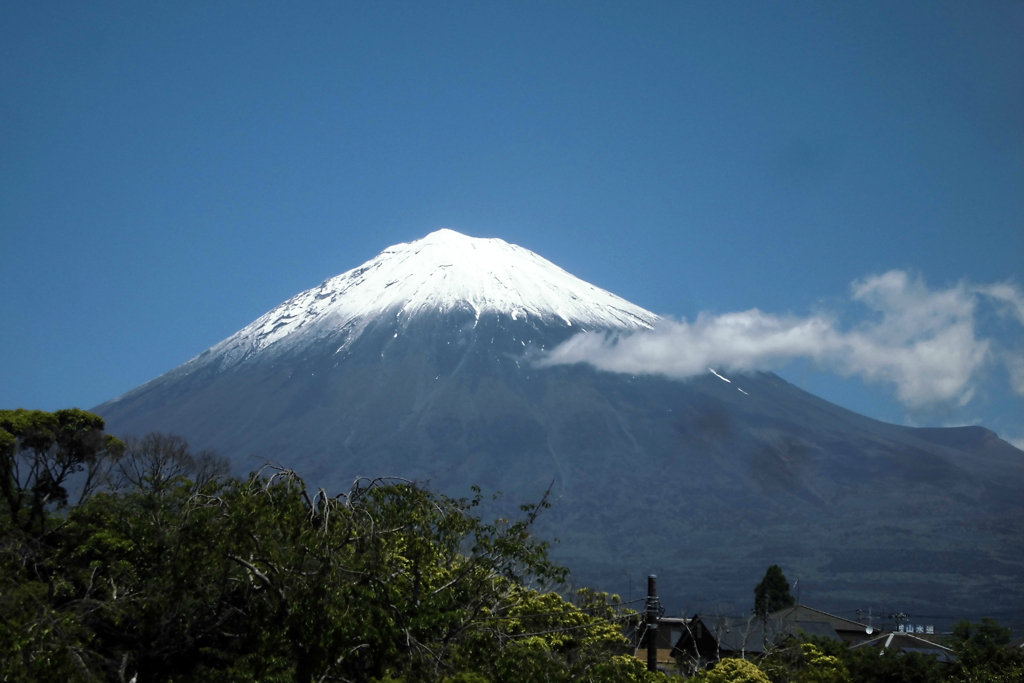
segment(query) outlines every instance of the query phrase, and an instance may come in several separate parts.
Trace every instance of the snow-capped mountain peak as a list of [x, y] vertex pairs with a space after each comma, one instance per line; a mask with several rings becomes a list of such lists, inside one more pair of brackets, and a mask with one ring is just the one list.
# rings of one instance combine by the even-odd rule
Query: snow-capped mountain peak
[[590, 329], [644, 329], [654, 327], [658, 316], [572, 275], [527, 249], [496, 239], [473, 238], [449, 229], [441, 229], [413, 242], [394, 245], [366, 263], [292, 298], [194, 360], [211, 361], [215, 356], [223, 366], [243, 361], [273, 347], [284, 348], [313, 332], [318, 336], [337, 333], [344, 335], [344, 346], [354, 342], [370, 322], [383, 316], [394, 316], [401, 325], [421, 314], [471, 308], [478, 318], [483, 313], [502, 313], [514, 319], [534, 319]]

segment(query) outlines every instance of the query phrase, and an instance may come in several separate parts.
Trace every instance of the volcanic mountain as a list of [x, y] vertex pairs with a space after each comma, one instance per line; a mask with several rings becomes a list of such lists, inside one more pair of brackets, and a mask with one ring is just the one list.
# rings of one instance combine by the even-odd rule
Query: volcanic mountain
[[391, 247], [372, 260], [291, 299], [189, 362], [95, 409], [115, 434], [171, 431], [230, 457], [240, 472], [259, 466], [251, 454], [295, 468], [313, 485], [342, 490], [357, 476], [395, 476], [426, 481], [436, 490], [462, 496], [475, 484], [511, 503], [534, 502], [551, 485], [554, 503], [540, 531], [561, 540], [554, 550], [579, 582], [637, 597], [642, 576], [656, 572], [670, 609], [749, 610], [753, 588], [772, 562], [799, 578], [803, 601], [851, 616], [856, 608], [927, 615], [929, 623], [989, 615], [1024, 627], [1024, 454], [982, 427], [917, 429], [874, 421], [817, 398], [770, 373], [732, 375], [719, 371], [688, 381], [602, 372], [585, 365], [542, 367], [535, 360], [580, 331], [628, 335], [658, 326], [659, 317], [565, 272], [532, 252], [496, 239], [476, 239], [442, 229], [414, 242]]

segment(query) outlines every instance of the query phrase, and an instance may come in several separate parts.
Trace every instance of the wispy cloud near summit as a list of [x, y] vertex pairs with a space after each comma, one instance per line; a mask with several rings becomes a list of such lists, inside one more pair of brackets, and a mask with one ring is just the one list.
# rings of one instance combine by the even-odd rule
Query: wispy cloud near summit
[[993, 365], [1005, 369], [1013, 390], [1024, 397], [1024, 353], [1020, 347], [1008, 347], [986, 332], [989, 323], [1009, 323], [1017, 332], [1024, 323], [1024, 293], [1013, 283], [978, 285], [963, 282], [947, 289], [930, 289], [923, 280], [904, 271], [894, 270], [852, 283], [850, 297], [862, 314], [860, 320], [849, 324], [838, 312], [824, 311], [808, 316], [776, 315], [755, 309], [719, 315], [702, 313], [693, 321], [668, 321], [653, 331], [615, 336], [583, 332], [552, 350], [539, 362], [543, 365], [588, 363], [602, 370], [639, 374], [661, 374], [680, 379], [707, 372], [708, 366], [738, 371], [775, 369], [794, 359], [809, 359], [825, 369], [842, 374], [894, 385], [898, 399], [907, 407], [916, 409], [939, 403], [967, 404], [975, 393], [984, 368]]

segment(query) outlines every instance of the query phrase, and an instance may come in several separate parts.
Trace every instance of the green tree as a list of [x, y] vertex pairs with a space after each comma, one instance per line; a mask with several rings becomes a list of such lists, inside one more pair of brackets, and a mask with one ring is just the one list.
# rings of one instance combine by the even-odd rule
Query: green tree
[[893, 656], [872, 648], [861, 648], [851, 649], [842, 641], [821, 637], [814, 637], [801, 634], [800, 638], [792, 640], [772, 652], [759, 663], [773, 683], [809, 683], [813, 682], [858, 683], [940, 683], [949, 671], [935, 657], [913, 652]]
[[712, 669], [704, 670], [695, 675], [692, 679], [698, 683], [770, 683], [768, 676], [754, 663], [741, 659], [726, 658], [719, 661]]
[[51, 560], [63, 542], [65, 518], [52, 512], [69, 505], [69, 488], [76, 489], [78, 502], [85, 501], [103, 480], [108, 467], [124, 451], [122, 442], [104, 433], [104, 423], [101, 417], [75, 408], [53, 412], [20, 410], [0, 410], [0, 671], [6, 680], [91, 680], [82, 657], [90, 633], [79, 612], [62, 608], [64, 575]]
[[123, 452], [124, 444], [114, 437], [104, 434], [104, 420], [98, 416], [75, 408], [52, 412], [18, 410], [0, 410], [0, 511], [7, 523], [26, 533], [42, 534], [46, 531], [44, 522], [47, 510], [68, 505], [69, 499], [68, 484], [70, 479], [84, 473], [76, 482], [79, 490], [78, 502], [84, 501], [96, 488], [111, 458], [116, 459]]
[[755, 588], [755, 597], [754, 604], [755, 612], [759, 617], [775, 611], [795, 604], [795, 599], [791, 594], [789, 584], [779, 565], [772, 564], [767, 570], [763, 579]]
[[[222, 468], [215, 458], [193, 455], [178, 437], [154, 435], [127, 441], [127, 449], [109, 470], [108, 486], [62, 516], [30, 568], [19, 551], [0, 554], [4, 590], [0, 598], [0, 670], [12, 680], [125, 681], [372, 681], [494, 683], [526, 681], [657, 681], [629, 651], [621, 630], [639, 617], [619, 606], [617, 597], [584, 589], [566, 597], [552, 590], [564, 583], [568, 571], [547, 559], [547, 545], [534, 539], [529, 531], [547, 502], [523, 506], [521, 518], [486, 522], [477, 515], [483, 498], [452, 499], [400, 480], [360, 480], [345, 494], [312, 493], [295, 473], [270, 466], [242, 481], [215, 476]], [[3, 526], [2, 546], [11, 549], [15, 528]]]
[[850, 676], [844, 663], [840, 657], [824, 653], [812, 643], [806, 642], [800, 645], [801, 653], [804, 660], [804, 665], [794, 680], [798, 683], [849, 683]]
[[885, 681], [893, 683], [940, 683], [950, 671], [948, 665], [939, 662], [937, 657], [917, 652], [905, 652], [894, 656], [881, 650], [870, 648], [860, 648], [849, 652], [847, 664], [853, 683], [875, 683], [879, 681]]
[[1001, 626], [994, 618], [984, 617], [976, 624], [966, 620], [959, 621], [953, 626], [952, 639], [954, 647], [962, 649], [969, 647], [985, 650], [1001, 647], [1009, 643], [1012, 637], [1011, 629]]
[[1019, 647], [1015, 650], [1005, 647], [1010, 641], [1012, 634], [1010, 629], [1002, 626], [993, 618], [985, 617], [978, 623], [962, 620], [954, 625], [950, 644], [959, 658], [960, 677], [964, 680], [988, 680], [992, 676], [1018, 675], [1024, 681], [1024, 656]]

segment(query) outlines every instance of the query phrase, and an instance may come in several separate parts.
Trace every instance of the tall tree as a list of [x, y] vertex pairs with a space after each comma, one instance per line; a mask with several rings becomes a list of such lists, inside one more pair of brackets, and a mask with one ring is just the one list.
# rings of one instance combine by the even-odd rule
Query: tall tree
[[954, 624], [950, 644], [956, 652], [962, 667], [984, 669], [994, 674], [1013, 672], [1021, 678], [1014, 679], [1007, 676], [1006, 680], [1024, 680], [1024, 650], [1006, 647], [1012, 636], [1011, 629], [1002, 626], [993, 618], [985, 617], [978, 623], [973, 623], [968, 620], [963, 620]]
[[82, 643], [88, 639], [88, 629], [83, 625], [80, 612], [65, 609], [67, 582], [65, 572], [53, 563], [54, 554], [63, 546], [66, 516], [53, 513], [75, 499], [81, 504], [96, 489], [113, 461], [123, 452], [123, 442], [103, 433], [104, 421], [99, 416], [76, 409], [50, 411], [0, 410], [0, 680], [92, 680], [81, 675], [85, 669]]
[[114, 437], [104, 434], [104, 420], [99, 416], [77, 409], [60, 410], [53, 412], [19, 410], [0, 410], [0, 508], [13, 526], [26, 532], [43, 533], [47, 509], [66, 505], [69, 501], [68, 483], [73, 477], [85, 473], [76, 480], [79, 504], [94, 491], [104, 468], [111, 458], [116, 459], [123, 452], [124, 444]]
[[791, 606], [795, 604], [795, 599], [791, 594], [788, 581], [778, 565], [773, 564], [767, 570], [763, 579], [755, 588], [755, 613], [759, 616], [764, 616], [771, 612]]

